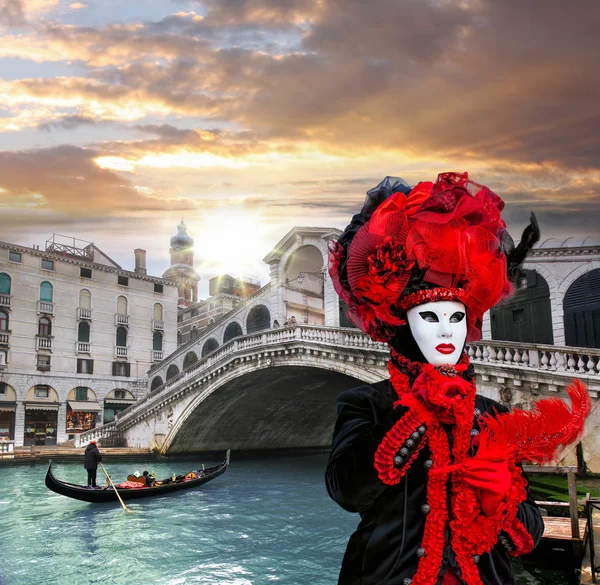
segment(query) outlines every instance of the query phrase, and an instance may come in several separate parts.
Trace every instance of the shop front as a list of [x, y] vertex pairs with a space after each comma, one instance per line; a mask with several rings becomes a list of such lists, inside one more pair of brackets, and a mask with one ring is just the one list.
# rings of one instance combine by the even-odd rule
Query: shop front
[[95, 428], [98, 415], [101, 411], [101, 407], [96, 401], [81, 401], [67, 400], [66, 425], [66, 431], [68, 435], [73, 435], [90, 430]]
[[15, 421], [16, 403], [12, 403], [4, 401], [0, 403], [0, 441], [5, 441], [14, 440], [15, 426]]
[[59, 403], [25, 403], [25, 419], [24, 446], [51, 446], [57, 444], [57, 435], [58, 415]]

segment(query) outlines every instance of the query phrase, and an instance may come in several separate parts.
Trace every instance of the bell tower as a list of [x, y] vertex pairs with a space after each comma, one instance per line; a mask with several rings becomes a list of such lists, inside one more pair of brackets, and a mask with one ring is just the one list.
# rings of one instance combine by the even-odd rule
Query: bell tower
[[180, 223], [177, 227], [177, 234], [170, 239], [170, 254], [171, 264], [168, 270], [163, 274], [163, 278], [169, 279], [178, 283], [178, 307], [186, 307], [198, 301], [198, 284], [200, 277], [195, 271], [193, 266], [194, 258], [194, 251], [193, 247], [194, 241], [187, 233], [187, 227], [182, 219]]

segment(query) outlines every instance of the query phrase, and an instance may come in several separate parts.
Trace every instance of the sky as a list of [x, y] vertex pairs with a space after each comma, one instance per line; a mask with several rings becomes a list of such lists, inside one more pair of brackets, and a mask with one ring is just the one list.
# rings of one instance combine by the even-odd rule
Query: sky
[[229, 0], [66, 0], [0, 0], [0, 240], [41, 247], [54, 232], [92, 241], [125, 268], [133, 269], [133, 248], [147, 249], [149, 273], [160, 275], [168, 266], [169, 241], [182, 217], [195, 241], [196, 269], [203, 278], [200, 292], [207, 296], [207, 279], [225, 271], [268, 279], [262, 259], [293, 226], [344, 227], [361, 206], [366, 192], [387, 175], [403, 177], [409, 184], [433, 180], [442, 171], [468, 171], [471, 178], [494, 189], [506, 202], [504, 218], [517, 241], [532, 209], [537, 214], [543, 238], [598, 235], [600, 199], [600, 2], [594, 0]]

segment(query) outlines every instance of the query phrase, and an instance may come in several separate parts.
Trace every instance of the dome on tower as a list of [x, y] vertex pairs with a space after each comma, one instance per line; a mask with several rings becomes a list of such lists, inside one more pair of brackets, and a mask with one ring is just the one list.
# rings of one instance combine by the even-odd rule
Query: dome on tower
[[187, 227], [182, 219], [180, 223], [177, 227], [178, 233], [170, 239], [170, 244], [171, 248], [176, 248], [183, 249], [192, 247], [195, 241], [187, 233]]

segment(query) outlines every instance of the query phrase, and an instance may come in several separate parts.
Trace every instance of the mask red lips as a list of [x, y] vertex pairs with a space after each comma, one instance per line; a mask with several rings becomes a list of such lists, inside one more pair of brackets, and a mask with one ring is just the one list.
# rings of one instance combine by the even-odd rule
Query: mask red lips
[[439, 352], [443, 354], [448, 355], [454, 352], [456, 348], [455, 347], [454, 345], [450, 344], [439, 344], [435, 349]]

